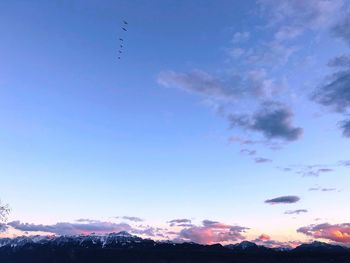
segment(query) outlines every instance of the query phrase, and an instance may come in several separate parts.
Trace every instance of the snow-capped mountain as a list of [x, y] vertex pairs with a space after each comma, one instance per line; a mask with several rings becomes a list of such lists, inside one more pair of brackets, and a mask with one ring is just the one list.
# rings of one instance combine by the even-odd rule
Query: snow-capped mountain
[[37, 245], [46, 245], [48, 244], [60, 247], [67, 245], [78, 245], [84, 247], [109, 247], [115, 245], [124, 245], [132, 243], [137, 243], [150, 241], [134, 236], [124, 231], [117, 233], [112, 233], [105, 235], [100, 235], [94, 234], [88, 235], [66, 236], [29, 236], [24, 236], [13, 238], [4, 238], [0, 239], [0, 247], [7, 246], [13, 248], [19, 248], [24, 246]]
[[[194, 243], [176, 243], [171, 241], [163, 242], [154, 241], [149, 239], [143, 239], [125, 232], [119, 232], [106, 235], [93, 234], [89, 235], [65, 236], [38, 236], [10, 238], [6, 238], [0, 239], [0, 263], [46, 263], [48, 262], [71, 263], [120, 262], [136, 263], [153, 262], [151, 263], [204, 262], [238, 262], [270, 263], [289, 262], [293, 263], [314, 262], [319, 262], [328, 263], [332, 262], [343, 263], [348, 263], [350, 256], [350, 250], [340, 246], [317, 242], [302, 245], [292, 250], [278, 250], [258, 245], [252, 242], [246, 241], [236, 244], [224, 246], [219, 244], [209, 245], [202, 245]], [[309, 261], [311, 257], [313, 261]]]

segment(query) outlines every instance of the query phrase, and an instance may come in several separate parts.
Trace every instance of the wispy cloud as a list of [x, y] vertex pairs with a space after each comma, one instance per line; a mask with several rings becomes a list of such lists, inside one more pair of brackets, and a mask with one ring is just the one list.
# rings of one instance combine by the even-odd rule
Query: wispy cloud
[[310, 191], [319, 191], [326, 192], [335, 191], [338, 189], [334, 188], [325, 188], [317, 187], [313, 187], [308, 189]]
[[265, 163], [272, 162], [272, 160], [267, 158], [258, 157], [254, 159], [255, 163]]
[[173, 226], [186, 227], [193, 226], [192, 221], [193, 220], [182, 218], [184, 219], [175, 219], [168, 221], [168, 223], [172, 228]]
[[297, 210], [291, 210], [285, 211], [285, 214], [291, 215], [296, 214], [298, 215], [302, 213], [306, 213], [309, 211], [305, 209], [299, 209]]

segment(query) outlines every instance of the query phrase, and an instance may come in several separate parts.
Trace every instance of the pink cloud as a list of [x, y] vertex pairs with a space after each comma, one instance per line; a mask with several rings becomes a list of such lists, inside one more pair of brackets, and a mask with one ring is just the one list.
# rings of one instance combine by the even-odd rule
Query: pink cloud
[[334, 224], [334, 225], [326, 223], [322, 224], [314, 225], [298, 228], [297, 232], [310, 236], [317, 239], [319, 238], [326, 239], [337, 242], [345, 243], [350, 244], [350, 223], [338, 224]]
[[194, 226], [187, 228], [182, 229], [179, 233], [179, 239], [181, 239], [202, 244], [210, 244], [222, 242], [233, 242], [244, 239], [243, 233], [249, 228], [239, 226], [229, 225], [214, 221], [204, 220], [201, 226]]
[[257, 238], [262, 241], [267, 241], [271, 239], [272, 238], [268, 235], [266, 234], [262, 234]]

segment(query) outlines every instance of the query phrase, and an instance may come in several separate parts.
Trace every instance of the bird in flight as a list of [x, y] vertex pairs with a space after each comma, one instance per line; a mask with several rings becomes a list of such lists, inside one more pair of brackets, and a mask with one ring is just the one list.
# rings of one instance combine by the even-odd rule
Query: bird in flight
[[[118, 59], [121, 59], [121, 54], [123, 53], [124, 43], [124, 38], [120, 37], [119, 40], [120, 44], [119, 42], [119, 47], [120, 47], [118, 51], [119, 54]], [[126, 32], [128, 31], [127, 29], [128, 25], [128, 22], [126, 20], [122, 20], [122, 24], [121, 29]], [[124, 36], [126, 35], [121, 35]]]

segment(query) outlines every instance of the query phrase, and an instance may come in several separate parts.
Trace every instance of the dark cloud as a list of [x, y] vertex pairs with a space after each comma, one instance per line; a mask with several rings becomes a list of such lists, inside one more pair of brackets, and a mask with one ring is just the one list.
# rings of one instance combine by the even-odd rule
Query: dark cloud
[[274, 205], [275, 204], [289, 204], [298, 202], [301, 199], [297, 196], [282, 196], [280, 197], [279, 197], [267, 200], [264, 202], [266, 203]]
[[350, 45], [350, 14], [347, 14], [343, 20], [342, 20], [334, 27], [332, 31], [334, 35], [335, 36], [341, 39], [342, 39]]
[[342, 131], [344, 137], [350, 138], [350, 120], [348, 119], [349, 120], [345, 120], [341, 122], [340, 123], [340, 127]]
[[114, 232], [126, 231], [130, 231], [133, 229], [130, 225], [123, 223], [118, 224], [110, 222], [96, 221], [95, 220], [91, 222], [85, 221], [87, 223], [75, 223], [61, 222], [51, 225], [36, 224], [22, 223], [19, 221], [13, 221], [8, 223], [8, 225], [16, 229], [21, 231], [32, 232], [36, 231], [45, 232], [51, 233], [59, 235], [72, 235], [85, 234], [98, 233], [102, 234]]
[[253, 160], [257, 163], [263, 163], [272, 162], [272, 160], [270, 159], [258, 157]]
[[327, 239], [332, 241], [350, 244], [350, 223], [338, 224], [333, 224], [323, 223], [325, 224], [311, 225], [297, 229], [297, 232], [302, 233], [308, 236], [310, 236], [317, 239], [321, 238], [322, 239]]
[[350, 67], [350, 55], [346, 54], [344, 55], [343, 55], [336, 57], [332, 59], [328, 62], [328, 66], [333, 67], [346, 68]]
[[[213, 76], [205, 72], [199, 70], [195, 70], [187, 73], [179, 73], [172, 71], [161, 72], [158, 77], [158, 83], [163, 86], [168, 87], [173, 87], [204, 96], [212, 103], [220, 114], [228, 119], [232, 126], [237, 126], [255, 131], [260, 132], [268, 139], [273, 139], [278, 138], [289, 141], [295, 141], [302, 135], [302, 128], [293, 127], [291, 121], [293, 115], [290, 110], [280, 105], [276, 107], [277, 103], [273, 103], [269, 105], [263, 102], [269, 99], [283, 88], [283, 84], [274, 82], [276, 81], [266, 78], [266, 72], [263, 70], [253, 70], [248, 72], [243, 77], [237, 76], [231, 76], [228, 80]], [[247, 99], [254, 102], [257, 106], [263, 104], [263, 108], [254, 115], [240, 115], [232, 114], [232, 109], [235, 102], [239, 109], [240, 102], [238, 99]]]
[[216, 221], [204, 220], [201, 226], [194, 226], [187, 228], [182, 229], [179, 233], [177, 239], [181, 240], [194, 242], [202, 244], [210, 244], [222, 242], [233, 242], [241, 240], [245, 238], [243, 235], [248, 228], [244, 227], [224, 224]]
[[283, 106], [273, 103], [269, 105], [265, 104], [261, 110], [255, 114], [251, 116], [245, 115], [229, 115], [228, 118], [233, 128], [234, 127], [238, 126], [254, 131], [262, 132], [265, 137], [269, 139], [281, 139], [289, 141], [294, 141], [300, 138], [303, 132], [302, 128], [297, 127], [293, 127], [291, 122], [293, 115], [291, 111]]
[[334, 73], [329, 77], [325, 84], [318, 87], [312, 96], [313, 100], [325, 106], [329, 107], [338, 112], [345, 112], [349, 108], [350, 104], [350, 91], [349, 87], [350, 83], [350, 70], [342, 70]]
[[305, 209], [299, 209], [297, 210], [291, 210], [285, 211], [285, 214], [291, 215], [292, 214], [297, 214], [306, 213], [309, 211]]
[[[345, 54], [334, 58], [330, 60], [328, 64], [329, 66], [338, 69], [330, 75], [326, 77], [323, 84], [316, 88], [314, 92], [311, 97], [313, 100], [324, 106], [328, 107], [337, 112], [341, 113], [345, 113], [349, 110], [350, 106], [350, 54]], [[350, 45], [350, 13], [335, 26], [332, 30], [333, 35], [343, 40]], [[348, 138], [350, 137], [350, 120], [347, 119], [339, 123], [339, 126], [342, 131], [343, 135]]]

